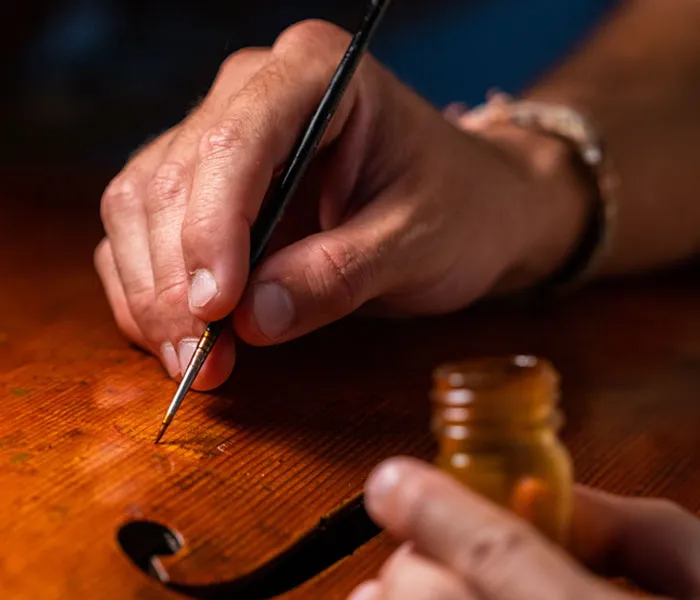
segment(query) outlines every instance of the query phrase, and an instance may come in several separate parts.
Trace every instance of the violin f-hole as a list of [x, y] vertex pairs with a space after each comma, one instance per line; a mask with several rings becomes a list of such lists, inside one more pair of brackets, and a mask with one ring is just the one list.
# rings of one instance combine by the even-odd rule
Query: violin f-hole
[[169, 583], [169, 576], [158, 557], [174, 555], [182, 549], [183, 541], [180, 534], [156, 522], [143, 520], [129, 522], [120, 527], [117, 533], [117, 541], [124, 552], [138, 568], [149, 576], [165, 583]]
[[364, 508], [363, 499], [360, 495], [319, 522], [315, 527], [269, 562], [261, 565], [256, 569], [231, 580], [202, 585], [186, 585], [170, 580], [157, 556], [176, 554], [182, 547], [183, 543], [179, 534], [157, 523], [149, 521], [133, 521], [122, 526], [118, 531], [117, 538], [122, 548], [136, 566], [146, 574], [159, 580], [170, 589], [197, 600], [221, 600], [233, 598], [237, 600], [268, 600], [285, 594], [310, 580], [353, 553], [380, 533], [380, 529], [371, 521]]

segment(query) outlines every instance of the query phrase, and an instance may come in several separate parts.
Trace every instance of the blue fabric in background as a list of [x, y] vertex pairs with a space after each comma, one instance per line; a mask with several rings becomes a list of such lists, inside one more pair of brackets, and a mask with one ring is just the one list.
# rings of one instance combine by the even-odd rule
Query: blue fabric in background
[[436, 105], [443, 106], [451, 102], [460, 101], [473, 105], [481, 103], [487, 91], [495, 87], [511, 93], [518, 93], [559, 60], [597, 24], [616, 0], [484, 0], [475, 2], [466, 1], [441, 8], [419, 23], [412, 23], [379, 38], [372, 51], [404, 81]]
[[[19, 94], [9, 112], [25, 119], [15, 133], [16, 147], [9, 153], [15, 155], [22, 144], [31, 151], [42, 147], [52, 160], [58, 155], [52, 145], [61, 143], [61, 157], [71, 160], [120, 164], [143, 140], [179, 121], [209, 86], [223, 57], [240, 47], [251, 45], [269, 45], [284, 28], [304, 18], [324, 18], [353, 29], [360, 16], [365, 0], [297, 0], [292, 1], [268, 0], [257, 5], [231, 0], [224, 15], [215, 0], [207, 6], [176, 0], [65, 0], [56, 6], [50, 19], [15, 62], [8, 78], [25, 84], [11, 90]], [[554, 65], [598, 24], [607, 10], [620, 0], [432, 0], [423, 4], [417, 0], [395, 0], [370, 50], [400, 78], [439, 108], [457, 100], [473, 106], [482, 102], [487, 91], [494, 88], [516, 94]], [[6, 143], [13, 135], [2, 133]]]

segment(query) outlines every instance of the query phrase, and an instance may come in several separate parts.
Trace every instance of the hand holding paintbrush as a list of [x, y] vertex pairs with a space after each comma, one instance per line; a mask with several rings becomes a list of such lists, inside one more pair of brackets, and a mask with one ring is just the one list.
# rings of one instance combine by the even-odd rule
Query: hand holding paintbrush
[[[230, 375], [235, 357], [234, 335], [252, 345], [276, 344], [296, 338], [363, 308], [384, 314], [435, 314], [459, 309], [494, 290], [530, 285], [563, 262], [574, 244], [586, 211], [585, 193], [570, 184], [578, 177], [568, 171], [568, 149], [559, 141], [512, 127], [502, 127], [492, 136], [461, 131], [369, 55], [360, 62], [330, 123], [319, 117], [312, 121], [314, 134], [299, 141], [316, 110], [326, 111], [334, 102], [319, 105], [352, 39], [348, 34], [325, 22], [299, 23], [283, 33], [271, 49], [249, 49], [230, 56], [206, 99], [188, 118], [141, 151], [110, 186], [104, 197], [103, 216], [108, 237], [97, 250], [97, 264], [120, 328], [133, 341], [161, 358], [170, 376], [201, 390], [216, 387]], [[318, 231], [268, 255], [257, 264], [278, 210], [288, 199], [320, 138], [319, 155], [305, 182], [318, 196], [299, 198], [299, 204], [318, 206]], [[206, 362], [200, 364], [219, 329], [221, 333]], [[383, 5], [372, 4], [370, 14], [378, 16]]]
[[[304, 175], [325, 132], [341, 100], [350, 80], [380, 21], [390, 0], [372, 0], [361, 25], [353, 38], [324, 95], [310, 122], [294, 148], [288, 165], [275, 184], [268, 201], [263, 206], [251, 231], [251, 243], [250, 272], [258, 265], [265, 251], [275, 227], [281, 218], [286, 207]], [[184, 373], [183, 378], [163, 420], [155, 442], [160, 440], [171, 422], [184, 398], [212, 350], [221, 332], [226, 325], [227, 318], [209, 324], [202, 335]]]

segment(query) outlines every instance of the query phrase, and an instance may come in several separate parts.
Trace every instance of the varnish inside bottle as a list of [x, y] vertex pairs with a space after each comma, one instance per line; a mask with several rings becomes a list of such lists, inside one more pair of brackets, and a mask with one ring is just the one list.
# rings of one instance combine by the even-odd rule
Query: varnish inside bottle
[[572, 500], [572, 469], [569, 455], [557, 436], [562, 420], [558, 409], [559, 375], [548, 361], [530, 356], [511, 356], [500, 358], [486, 358], [442, 365], [434, 371], [433, 406], [433, 430], [438, 438], [440, 450], [435, 464], [472, 489], [531, 522], [547, 536], [560, 544], [566, 543], [569, 528]]

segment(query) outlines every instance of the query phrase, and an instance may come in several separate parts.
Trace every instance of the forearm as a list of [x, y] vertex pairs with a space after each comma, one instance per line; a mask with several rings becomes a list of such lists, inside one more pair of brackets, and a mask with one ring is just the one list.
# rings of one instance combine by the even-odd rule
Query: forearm
[[619, 213], [612, 252], [604, 268], [605, 273], [630, 272], [662, 266], [696, 255], [700, 249], [700, 199], [696, 196], [700, 178], [700, 4], [695, 0], [627, 0], [580, 50], [530, 91], [529, 98], [560, 102], [581, 110], [592, 118], [602, 135], [620, 181], [618, 196]]

